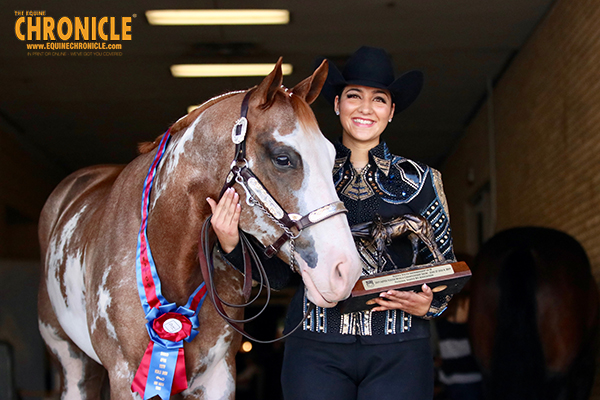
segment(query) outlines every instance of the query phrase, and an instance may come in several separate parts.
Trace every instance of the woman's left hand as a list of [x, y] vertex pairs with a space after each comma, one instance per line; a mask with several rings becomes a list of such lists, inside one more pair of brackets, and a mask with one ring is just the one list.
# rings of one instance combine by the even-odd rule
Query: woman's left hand
[[395, 309], [402, 310], [416, 316], [424, 316], [429, 310], [433, 297], [433, 291], [425, 284], [423, 284], [421, 292], [405, 291], [391, 290], [380, 293], [379, 297], [371, 300], [379, 305], [371, 310], [373, 311], [383, 311]]

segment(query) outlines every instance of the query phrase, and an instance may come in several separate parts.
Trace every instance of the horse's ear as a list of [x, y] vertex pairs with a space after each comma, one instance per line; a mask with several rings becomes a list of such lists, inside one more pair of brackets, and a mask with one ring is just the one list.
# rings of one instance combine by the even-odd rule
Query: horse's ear
[[273, 70], [258, 86], [256, 90], [256, 95], [260, 102], [261, 107], [266, 108], [270, 107], [273, 103], [275, 94], [282, 84], [283, 77], [281, 65], [282, 65], [282, 57], [280, 57], [277, 62]]
[[304, 99], [310, 105], [319, 95], [327, 77], [328, 71], [328, 60], [324, 60], [312, 75], [296, 85], [295, 87], [291, 89], [291, 92]]

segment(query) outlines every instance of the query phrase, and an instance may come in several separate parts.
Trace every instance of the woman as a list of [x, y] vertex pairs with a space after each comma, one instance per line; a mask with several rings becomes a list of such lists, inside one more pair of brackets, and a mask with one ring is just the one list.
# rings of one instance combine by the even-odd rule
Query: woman
[[[369, 311], [341, 314], [339, 307], [327, 309], [317, 307], [302, 326], [286, 340], [282, 380], [285, 400], [302, 399], [431, 399], [433, 395], [433, 364], [429, 341], [429, 319], [438, 315], [446, 308], [449, 297], [438, 297], [424, 284], [421, 292], [389, 291], [381, 293], [376, 307]], [[419, 71], [411, 71], [395, 80], [391, 59], [383, 49], [364, 46], [350, 57], [342, 73], [330, 62], [329, 75], [322, 93], [331, 102], [342, 126], [342, 142], [335, 143], [336, 155], [333, 177], [338, 194], [348, 210], [348, 218], [351, 226], [376, 220], [386, 222], [408, 213], [422, 215], [434, 226], [437, 244], [446, 259], [453, 260], [448, 211], [439, 173], [423, 164], [391, 154], [380, 137], [393, 117], [412, 103], [421, 91], [423, 78]], [[363, 275], [409, 267], [413, 259], [412, 246], [407, 238], [396, 238], [381, 252], [369, 245], [369, 240], [357, 239], [357, 247], [364, 263]], [[239, 207], [237, 194], [230, 190], [218, 205], [213, 200], [209, 200], [214, 213], [213, 224], [226, 257], [235, 264], [239, 263], [236, 253]], [[309, 306], [302, 287], [291, 301], [285, 329], [290, 330], [300, 321]], [[423, 246], [419, 252], [419, 263], [432, 261], [431, 253]]]

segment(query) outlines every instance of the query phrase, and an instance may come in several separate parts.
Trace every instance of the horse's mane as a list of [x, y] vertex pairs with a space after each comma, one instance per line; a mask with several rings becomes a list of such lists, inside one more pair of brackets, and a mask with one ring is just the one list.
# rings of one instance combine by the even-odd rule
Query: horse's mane
[[[192, 124], [195, 119], [205, 110], [209, 107], [225, 99], [237, 94], [247, 92], [247, 90], [236, 91], [228, 92], [212, 98], [202, 104], [191, 112], [174, 123], [170, 129], [170, 133], [174, 134], [185, 129]], [[315, 118], [313, 111], [307, 103], [296, 96], [291, 96], [287, 93], [287, 89], [278, 88], [278, 94], [287, 97], [291, 97], [291, 103], [298, 116], [299, 121], [313, 129], [318, 129], [318, 125]], [[151, 142], [143, 142], [138, 145], [138, 150], [140, 154], [146, 154], [159, 146], [160, 142], [164, 135], [164, 133]], [[266, 103], [263, 108], [269, 108], [273, 103]]]
[[[237, 94], [246, 92], [246, 90], [238, 91], [227, 92], [212, 98], [205, 102], [177, 121], [170, 127], [170, 133], [174, 134], [190, 126], [195, 119], [205, 110], [209, 107], [225, 99]], [[164, 133], [151, 142], [142, 142], [138, 144], [138, 152], [141, 154], [146, 154], [158, 147], [164, 135]]]

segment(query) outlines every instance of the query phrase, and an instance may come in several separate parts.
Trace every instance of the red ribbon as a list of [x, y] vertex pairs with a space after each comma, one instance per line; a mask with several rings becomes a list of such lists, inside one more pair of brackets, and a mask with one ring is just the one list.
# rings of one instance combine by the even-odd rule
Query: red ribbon
[[[157, 333], [160, 338], [173, 342], [177, 342], [181, 341], [190, 335], [192, 328], [192, 324], [188, 318], [180, 314], [172, 312], [168, 312], [155, 319], [153, 322], [153, 330]], [[172, 319], [176, 320], [180, 322], [182, 326], [180, 330], [176, 332], [171, 333], [166, 330], [165, 326], [165, 322]]]
[[[180, 342], [191, 334], [192, 324], [188, 318], [178, 313], [169, 312], [160, 316], [153, 321], [152, 328], [159, 338], [174, 343]], [[144, 397], [155, 342], [151, 340], [148, 345], [136, 374], [132, 383], [132, 389], [140, 394], [143, 399]], [[177, 359], [171, 389], [171, 395], [179, 393], [188, 387], [187, 383], [183, 343], [181, 343], [181, 347], [178, 350]], [[159, 340], [157, 342], [158, 346], [163, 347]], [[178, 326], [177, 321], [182, 325]]]
[[[132, 388], [136, 393], [137, 391], [143, 400], [145, 391], [149, 371], [150, 363], [154, 346], [154, 342], [150, 341], [141, 362], [136, 374], [132, 383]], [[171, 389], [171, 395], [179, 393], [188, 388], [187, 381], [184, 354], [183, 348], [179, 348], [178, 353], [177, 361]]]

